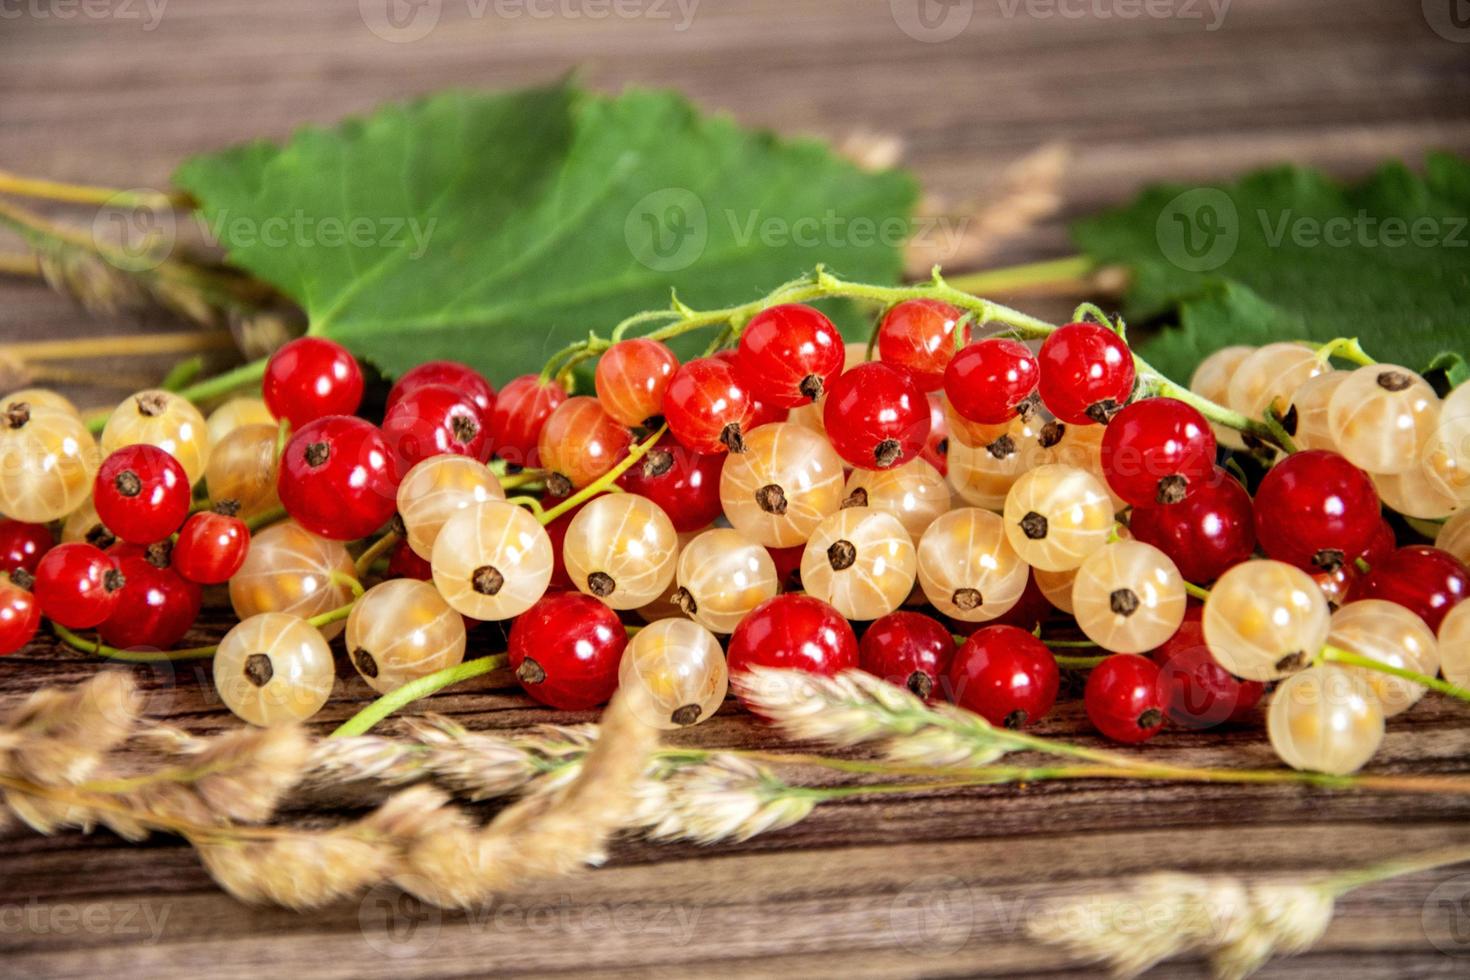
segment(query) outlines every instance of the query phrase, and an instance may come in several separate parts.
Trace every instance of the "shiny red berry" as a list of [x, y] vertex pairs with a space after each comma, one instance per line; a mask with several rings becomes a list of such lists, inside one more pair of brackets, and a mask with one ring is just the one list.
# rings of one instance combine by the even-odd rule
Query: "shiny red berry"
[[125, 579], [114, 558], [93, 545], [79, 542], [57, 545], [43, 557], [37, 569], [33, 591], [44, 615], [65, 627], [79, 629], [94, 627], [108, 618], [117, 607]]
[[1450, 553], [1430, 546], [1414, 545], [1397, 549], [1375, 564], [1369, 572], [1354, 581], [1346, 598], [1350, 602], [1371, 598], [1383, 599], [1401, 605], [1419, 615], [1432, 631], [1437, 632], [1445, 616], [1470, 594], [1470, 569]]
[[1037, 391], [1039, 367], [1035, 356], [1024, 343], [1009, 338], [987, 338], [960, 350], [949, 363], [943, 379], [944, 391], [955, 411], [969, 421], [990, 425], [1004, 423], [1022, 414], [1028, 417], [1040, 406]]
[[930, 430], [921, 457], [935, 467], [941, 475], [947, 475], [947, 457], [949, 441], [948, 422], [945, 414], [943, 398], [931, 392], [928, 396], [930, 411]]
[[851, 465], [868, 470], [887, 469], [918, 457], [925, 448], [930, 428], [930, 403], [911, 375], [903, 369], [881, 362], [870, 362], [858, 365], [843, 374], [830, 386], [823, 413], [823, 422], [829, 440], [839, 455]]
[[288, 420], [293, 428], [299, 428], [316, 419], [333, 415], [350, 415], [357, 411], [362, 399], [364, 384], [362, 373], [356, 361], [346, 349], [333, 341], [317, 337], [303, 337], [286, 344], [273, 354], [267, 364], [262, 384], [263, 397], [270, 412], [278, 419]]
[[390, 556], [385, 574], [385, 578], [407, 578], [428, 581], [432, 580], [432, 567], [429, 561], [419, 556], [404, 539], [394, 546]]
[[879, 618], [866, 628], [859, 645], [859, 666], [865, 671], [898, 686], [906, 688], [926, 701], [937, 700], [941, 694], [941, 682], [955, 653], [955, 643], [948, 629], [935, 619], [915, 612], [898, 611]]
[[427, 385], [447, 385], [473, 400], [478, 410], [481, 423], [487, 429], [491, 427], [496, 395], [493, 387], [483, 375], [469, 366], [459, 362], [444, 360], [422, 363], [404, 373], [390, 390], [385, 406], [385, 413], [389, 413], [408, 391]]
[[1354, 556], [1354, 566], [1359, 558], [1370, 570], [1385, 559], [1398, 547], [1395, 532], [1387, 520], [1380, 519], [1377, 529], [1372, 539], [1367, 547], [1360, 555]]
[[1075, 424], [1105, 423], [1128, 401], [1135, 379], [1135, 369], [1131, 352], [1122, 338], [1106, 327], [1092, 323], [1079, 322], [1065, 325], [1048, 336], [1038, 353], [1040, 396], [1045, 406], [1064, 423]]
[[1100, 445], [1102, 470], [1113, 492], [1135, 507], [1178, 505], [1211, 476], [1215, 467], [1216, 439], [1208, 421], [1196, 409], [1177, 399], [1157, 397], [1133, 402], [1122, 408], [1109, 423]]
[[799, 544], [794, 546], [782, 548], [769, 547], [765, 548], [771, 557], [776, 570], [778, 588], [784, 591], [797, 591], [801, 590], [800, 567], [805, 551], [805, 544]]
[[[564, 557], [564, 545], [569, 524], [586, 503], [575, 506], [555, 518], [544, 527], [552, 544], [553, 556], [553, 573], [548, 586], [549, 590], [559, 590], [574, 591], [576, 587], [566, 568]], [[565, 498], [546, 494], [540, 500], [543, 509], [549, 509], [561, 503]]]
[[738, 357], [740, 376], [753, 397], [773, 406], [791, 408], [818, 400], [842, 371], [845, 361], [845, 349], [840, 332], [826, 316], [814, 308], [800, 304], [787, 304], [768, 308], [751, 319], [741, 333]]
[[352, 540], [365, 537], [385, 524], [396, 511], [396, 490], [400, 475], [392, 448], [380, 429], [361, 419], [344, 416], [329, 416], [307, 424], [292, 435], [283, 453], [278, 482], [279, 499], [288, 514], [308, 531], [333, 540]]
[[[932, 298], [903, 301], [889, 309], [879, 325], [877, 343], [878, 356], [882, 361], [908, 370], [922, 389], [927, 392], [936, 391], [946, 384], [946, 370], [955, 356], [956, 342], [954, 334], [965, 311], [957, 307]], [[968, 323], [962, 329], [962, 343], [967, 342], [970, 332]]]
[[[730, 676], [737, 676], [757, 666], [801, 671], [822, 676], [831, 676], [859, 666], [858, 644], [850, 624], [833, 607], [813, 597], [801, 595], [778, 595], [757, 605], [737, 626], [729, 642], [727, 661]], [[742, 698], [748, 709], [752, 706]]]
[[199, 512], [190, 517], [181, 528], [173, 549], [172, 563], [175, 570], [187, 580], [200, 584], [219, 584], [228, 581], [241, 567], [248, 553], [251, 537], [248, 527], [242, 520], [231, 515], [212, 512]]
[[405, 391], [385, 416], [381, 432], [397, 452], [399, 472], [405, 473], [415, 464], [434, 455], [454, 454], [485, 461], [490, 456], [490, 434], [483, 424], [480, 411], [471, 395], [444, 384], [423, 384]]
[[1252, 555], [1256, 542], [1253, 504], [1248, 493], [1235, 478], [1222, 469], [1216, 468], [1211, 476], [1196, 487], [1185, 500], [1177, 504], [1136, 507], [1131, 513], [1129, 527], [1134, 537], [1161, 550], [1174, 562], [1185, 579], [1196, 584], [1209, 583]]
[[648, 453], [619, 477], [616, 483], [625, 491], [646, 497], [657, 503], [681, 534], [708, 527], [723, 512], [719, 490], [720, 474], [726, 456], [694, 453], [682, 446], [671, 434], [665, 433]]
[[743, 436], [753, 427], [754, 407], [752, 396], [739, 376], [734, 363], [728, 358], [708, 357], [693, 360], [681, 366], [672, 379], [665, 393], [663, 413], [670, 430], [685, 447], [697, 453], [714, 454], [744, 451]]
[[645, 337], [616, 342], [599, 358], [594, 376], [594, 383], [597, 396], [607, 414], [624, 426], [633, 427], [644, 426], [661, 416], [664, 394], [679, 364], [677, 357], [666, 345]]
[[191, 503], [191, 490], [185, 471], [171, 454], [152, 445], [137, 444], [123, 447], [107, 457], [100, 466], [94, 482], [93, 501], [100, 521], [122, 541], [147, 545], [164, 539], [175, 532], [188, 514]]
[[[752, 411], [750, 423], [745, 429], [746, 432], [763, 425], [786, 420], [791, 411], [787, 408], [767, 403], [747, 392], [750, 396]], [[738, 352], [732, 349], [725, 349], [712, 355], [715, 359], [724, 361], [734, 367], [738, 378], [739, 368]]]
[[[1054, 607], [1037, 584], [1034, 571], [1028, 575], [1026, 587], [1017, 603], [990, 623], [969, 623], [970, 629], [966, 630], [955, 629], [955, 632], [964, 632], [967, 636], [974, 631], [974, 627], [988, 625], [1006, 625], [1018, 627], [1028, 632], [1033, 631], [1050, 616]], [[954, 625], [960, 625], [964, 622], [955, 620]]]
[[502, 388], [494, 402], [491, 427], [492, 448], [495, 456], [515, 466], [537, 466], [537, 448], [542, 428], [553, 411], [568, 398], [567, 391], [554, 381], [544, 381], [535, 373], [514, 378]]
[[54, 545], [53, 537], [48, 527], [42, 524], [32, 524], [9, 519], [0, 520], [0, 572], [9, 573], [19, 569], [34, 574], [41, 559]]
[[30, 642], [38, 630], [41, 620], [41, 611], [38, 603], [30, 591], [13, 582], [8, 575], [0, 574], [0, 655], [7, 655], [16, 652]]
[[107, 644], [122, 649], [140, 648], [167, 649], [180, 641], [198, 618], [202, 600], [200, 586], [184, 578], [169, 566], [166, 547], [145, 548], [131, 544], [118, 544], [109, 550], [126, 580], [115, 609], [97, 628], [99, 637]]
[[1152, 661], [1137, 654], [1115, 654], [1108, 657], [1089, 673], [1084, 692], [1084, 706], [1089, 720], [1101, 733], [1112, 740], [1128, 744], [1141, 743], [1153, 737], [1161, 728], [1165, 719], [1164, 702], [1159, 690], [1160, 668]]
[[1035, 636], [1017, 627], [991, 625], [976, 631], [961, 645], [950, 666], [945, 693], [956, 704], [979, 715], [994, 725], [1015, 729], [1036, 721], [1049, 713], [1055, 701], [1059, 685], [1059, 674], [1054, 656]]
[[1158, 695], [1169, 718], [1176, 723], [1192, 729], [1205, 729], [1247, 718], [1264, 695], [1265, 686], [1259, 682], [1238, 679], [1221, 667], [1212, 655], [1203, 635], [1200, 606], [1192, 605], [1186, 612], [1185, 619], [1173, 636], [1150, 655], [1159, 667]]
[[509, 638], [509, 663], [525, 692], [540, 703], [564, 710], [585, 710], [608, 702], [617, 687], [619, 665], [627, 640], [626, 631], [615, 612], [597, 599], [579, 592], [549, 593], [514, 621]]
[[1378, 534], [1381, 526], [1380, 500], [1369, 476], [1337, 453], [1317, 450], [1294, 453], [1280, 460], [1264, 477], [1254, 498], [1257, 539], [1268, 556], [1311, 572], [1332, 571], [1365, 552]]

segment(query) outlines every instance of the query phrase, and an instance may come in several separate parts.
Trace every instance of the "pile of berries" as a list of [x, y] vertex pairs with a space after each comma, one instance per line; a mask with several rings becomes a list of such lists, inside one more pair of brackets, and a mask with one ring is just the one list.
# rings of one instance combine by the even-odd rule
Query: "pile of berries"
[[[1108, 323], [1071, 322], [1032, 345], [1002, 336], [980, 338], [964, 310], [927, 298], [888, 308], [871, 347], [848, 345], [820, 310], [796, 303], [765, 308], [742, 326], [737, 347], [682, 363], [657, 339], [625, 339], [599, 347], [594, 396], [572, 396], [553, 374], [519, 376], [497, 392], [474, 370], [451, 361], [422, 364], [392, 386], [380, 426], [360, 417], [363, 375], [342, 347], [314, 336], [287, 344], [267, 364], [261, 399], [233, 399], [205, 420], [188, 401], [160, 390], [136, 394], [112, 413], [98, 446], [69, 403], [37, 389], [9, 396], [0, 437], [0, 561], [0, 650], [20, 649], [45, 616], [66, 629], [94, 628], [112, 646], [167, 648], [181, 639], [199, 612], [202, 586], [226, 582], [239, 622], [215, 652], [214, 679], [226, 706], [256, 725], [303, 719], [321, 709], [336, 683], [329, 641], [344, 632], [348, 661], [380, 693], [460, 662], [479, 621], [509, 621], [509, 663], [529, 696], [563, 710], [595, 708], [622, 685], [654, 724], [673, 729], [706, 720], [725, 699], [728, 675], [759, 665], [829, 674], [860, 667], [929, 699], [949, 699], [1002, 726], [1030, 726], [1053, 710], [1062, 676], [1050, 639], [1063, 613], [1104, 657], [1086, 657], [1085, 713], [1104, 736], [1141, 743], [1171, 721], [1194, 729], [1250, 719], [1272, 684], [1267, 729], [1279, 756], [1297, 768], [1349, 773], [1374, 755], [1387, 717], [1408, 709], [1426, 690], [1411, 680], [1322, 657], [1325, 648], [1465, 686], [1470, 678], [1470, 446], [1470, 385], [1442, 400], [1418, 374], [1389, 364], [1334, 371], [1329, 351], [1292, 344], [1222, 350], [1201, 364], [1188, 392], [1137, 374], [1133, 352]], [[1295, 436], [1292, 453], [1210, 422], [1208, 399]], [[393, 532], [385, 579], [363, 592], [349, 543]], [[1399, 546], [1380, 503], [1410, 518], [1447, 518], [1435, 546]]]

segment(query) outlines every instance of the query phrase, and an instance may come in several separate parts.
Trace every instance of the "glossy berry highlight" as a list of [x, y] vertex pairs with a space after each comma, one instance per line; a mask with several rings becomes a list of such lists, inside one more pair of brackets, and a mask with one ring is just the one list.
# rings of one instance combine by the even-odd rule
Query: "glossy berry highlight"
[[850, 465], [869, 470], [887, 469], [920, 456], [926, 445], [930, 426], [930, 407], [923, 390], [906, 370], [880, 362], [868, 362], [857, 366], [839, 376], [829, 389], [823, 413], [823, 421], [827, 436], [836, 452]]
[[268, 361], [262, 383], [264, 401], [276, 419], [285, 420], [297, 429], [317, 419], [334, 415], [350, 415], [356, 412], [361, 402], [364, 386], [361, 370], [352, 355], [339, 343], [320, 337], [302, 337], [288, 343], [275, 352]]
[[182, 466], [168, 453], [152, 445], [139, 444], [124, 447], [111, 454], [101, 465], [94, 483], [93, 502], [100, 520], [121, 540], [138, 544], [149, 544], [166, 538], [177, 530], [188, 514], [191, 502], [190, 486]]
[[365, 537], [384, 525], [394, 514], [400, 473], [392, 447], [383, 433], [369, 422], [350, 416], [328, 416], [309, 423], [294, 433], [283, 452], [277, 490], [282, 504], [293, 519], [308, 531], [333, 540], [347, 541]]
[[958, 705], [979, 715], [994, 725], [1012, 729], [1022, 728], [1048, 715], [1055, 701], [1059, 684], [1059, 674], [1053, 654], [1034, 635], [1015, 627], [996, 625], [982, 628], [970, 636], [955, 654], [948, 673], [946, 694]]
[[1045, 406], [1063, 422], [1077, 425], [1106, 424], [1129, 399], [1135, 379], [1135, 369], [1131, 352], [1122, 338], [1112, 330], [1094, 323], [1078, 322], [1062, 326], [1048, 336], [1037, 355], [1039, 370], [1038, 391]]
[[509, 636], [509, 663], [522, 689], [536, 701], [565, 710], [586, 710], [608, 702], [617, 686], [619, 667], [628, 636], [616, 613], [598, 599], [578, 593], [553, 593], [542, 598], [516, 619]]
[[755, 315], [742, 330], [738, 351], [738, 364], [741, 377], [755, 399], [774, 406], [791, 408], [818, 401], [845, 367], [845, 348], [840, 333], [826, 316], [812, 307], [799, 304], [773, 306]]
[[1029, 347], [1019, 341], [1007, 338], [987, 338], [960, 350], [949, 363], [944, 375], [943, 385], [946, 396], [956, 412], [971, 422], [994, 425], [1008, 422], [1019, 415], [1029, 418], [1039, 407], [1038, 383], [1039, 365]]

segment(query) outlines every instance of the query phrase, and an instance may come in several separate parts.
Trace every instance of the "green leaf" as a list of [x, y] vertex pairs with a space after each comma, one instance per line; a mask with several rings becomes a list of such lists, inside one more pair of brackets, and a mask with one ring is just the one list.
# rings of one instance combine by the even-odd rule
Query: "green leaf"
[[907, 174], [862, 172], [815, 141], [789, 141], [741, 128], [725, 117], [702, 115], [675, 94], [634, 90], [613, 98], [557, 86], [495, 94], [450, 92], [325, 129], [305, 129], [281, 147], [260, 143], [188, 160], [176, 174], [236, 264], [280, 289], [307, 310], [311, 332], [335, 338], [392, 376], [433, 357], [463, 359], [498, 381], [539, 368], [552, 351], [635, 312], [668, 306], [671, 287], [691, 306], [743, 303], [823, 261], [843, 275], [875, 282], [896, 282], [916, 189]]
[[1377, 358], [1419, 367], [1445, 352], [1466, 350], [1470, 328], [1470, 161], [1444, 154], [1429, 157], [1422, 178], [1398, 163], [1386, 166], [1359, 185], [1342, 185], [1314, 171], [1288, 166], [1253, 173], [1232, 184], [1215, 187], [1153, 186], [1128, 205], [1076, 223], [1072, 233], [1085, 252], [1097, 262], [1126, 265], [1132, 276], [1124, 311], [1131, 320], [1177, 318], [1177, 325], [1143, 346], [1143, 355], [1172, 378], [1186, 378], [1204, 355], [1225, 346], [1293, 339], [1324, 341], [1354, 335]]

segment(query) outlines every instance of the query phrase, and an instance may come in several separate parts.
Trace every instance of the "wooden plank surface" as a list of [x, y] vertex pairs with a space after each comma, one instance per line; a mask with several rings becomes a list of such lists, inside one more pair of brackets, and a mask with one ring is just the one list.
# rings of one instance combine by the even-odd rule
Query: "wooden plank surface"
[[[747, 123], [840, 139], [861, 128], [899, 136], [927, 191], [958, 202], [982, 192], [1006, 164], [1051, 141], [1073, 148], [1061, 211], [1008, 242], [997, 263], [1066, 254], [1065, 222], [1156, 179], [1203, 180], [1286, 159], [1356, 176], [1390, 155], [1416, 160], [1428, 149], [1470, 150], [1470, 36], [1436, 34], [1421, 4], [1357, 0], [1233, 0], [1215, 30], [1208, 3], [1162, 4], [1173, 16], [1129, 16], [1136, 4], [961, 0], [950, 11], [970, 18], [955, 38], [928, 44], [904, 34], [914, 4], [896, 0], [701, 0], [684, 29], [677, 4], [636, 5], [642, 16], [591, 19], [592, 4], [558, 0], [551, 18], [510, 15], [519, 5], [443, 0], [436, 28], [414, 43], [384, 42], [363, 24], [377, 0], [167, 0], [116, 0], [88, 10], [43, 0], [0, 7], [0, 169], [126, 187], [162, 187], [181, 156], [450, 85], [504, 86], [550, 79], [575, 66], [590, 85], [670, 85]], [[1291, 878], [1465, 839], [1470, 801], [1323, 793], [1285, 788], [1183, 788], [1114, 784], [992, 789], [827, 805], [794, 829], [714, 849], [620, 842], [608, 867], [571, 881], [541, 884], [467, 916], [423, 909], [387, 890], [308, 915], [242, 906], [215, 890], [187, 848], [168, 838], [131, 846], [110, 835], [8, 836], [0, 853], [0, 955], [9, 975], [444, 976], [517, 972], [578, 975], [1059, 976], [1089, 971], [1025, 937], [1024, 922], [1050, 895], [1107, 887], [1134, 873], [1165, 869]], [[1268, 967], [1263, 976], [1465, 976], [1470, 969], [1469, 913], [1428, 902], [1432, 889], [1467, 870], [1416, 875], [1353, 893], [1313, 953]], [[1461, 772], [1470, 734], [1462, 708], [1429, 699], [1393, 723], [1375, 771]], [[38, 286], [0, 277], [0, 341], [167, 329], [170, 323], [96, 321]], [[198, 668], [130, 667], [146, 687], [150, 714], [205, 732], [231, 724]], [[1272, 762], [1258, 723], [1222, 733], [1164, 733], [1144, 751], [1171, 761], [1246, 766]], [[41, 643], [0, 663], [0, 708], [41, 684], [80, 681], [98, 668], [90, 659]], [[431, 706], [474, 727], [513, 729], [550, 716], [484, 684], [435, 697]], [[99, 366], [113, 377], [69, 389], [88, 406], [109, 405], [168, 364], [135, 360]], [[705, 745], [771, 745], [772, 737], [730, 709], [683, 738]], [[341, 690], [319, 719], [324, 730], [365, 703], [369, 692], [343, 663]], [[1090, 740], [1075, 704], [1064, 706], [1041, 731]], [[1204, 976], [1201, 964], [1172, 963], [1156, 976]], [[482, 629], [471, 643], [489, 650], [497, 638]]]

